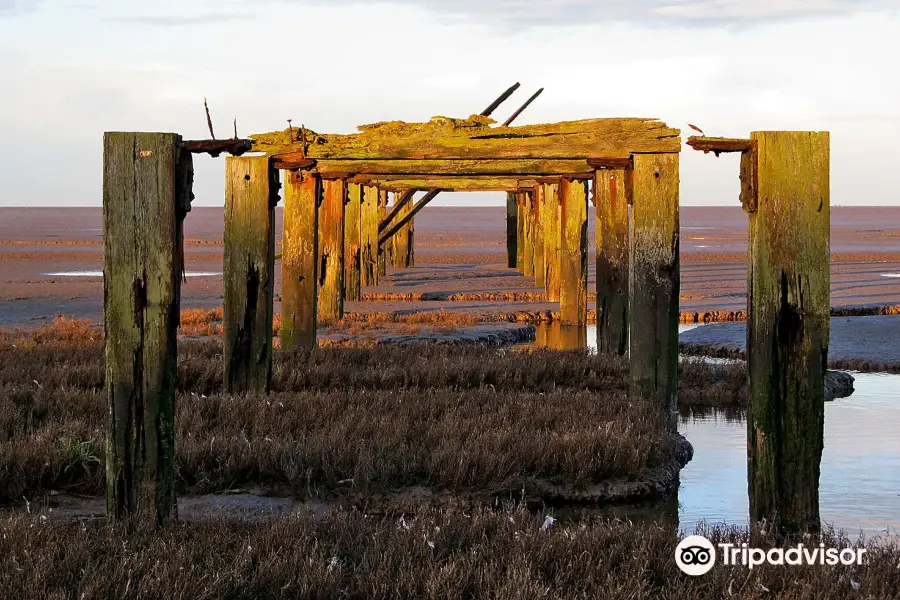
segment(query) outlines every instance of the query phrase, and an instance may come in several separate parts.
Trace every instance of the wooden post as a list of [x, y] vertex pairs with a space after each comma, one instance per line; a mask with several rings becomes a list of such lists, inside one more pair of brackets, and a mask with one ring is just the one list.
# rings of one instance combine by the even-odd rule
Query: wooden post
[[561, 286], [560, 301], [560, 319], [563, 324], [584, 325], [587, 321], [587, 220], [588, 181], [563, 178], [560, 185], [560, 196], [562, 200], [561, 212], [560, 275]]
[[[386, 266], [392, 262], [392, 243], [378, 244], [378, 273], [379, 277], [386, 275]], [[379, 196], [378, 223], [380, 224], [385, 218], [387, 214], [388, 192], [385, 190], [379, 190]], [[377, 231], [376, 236], [377, 239]]]
[[679, 262], [679, 154], [634, 154], [633, 159], [633, 191], [632, 228], [630, 234], [628, 323], [630, 390], [632, 398], [658, 402], [673, 413], [673, 424], [676, 407], [680, 275]]
[[507, 256], [507, 267], [513, 269], [517, 268], [517, 240], [518, 218], [518, 212], [515, 192], [507, 192], [506, 208]]
[[517, 229], [516, 260], [516, 267], [517, 271], [524, 273], [525, 255], [525, 227], [526, 221], [524, 211], [524, 197], [519, 191], [515, 192], [516, 204], [516, 225]]
[[176, 516], [174, 426], [177, 348], [176, 335], [180, 310], [180, 289], [183, 267], [183, 218], [190, 207], [193, 172], [191, 155], [183, 151], [181, 135], [158, 133], [105, 133], [104, 140], [103, 206], [104, 224], [104, 307], [107, 415], [106, 426], [106, 475], [107, 513], [112, 519], [136, 515], [154, 515], [157, 526]]
[[316, 347], [317, 313], [317, 277], [318, 211], [321, 195], [321, 183], [318, 176], [309, 173], [286, 171], [283, 244], [282, 261], [282, 312], [281, 347], [285, 349], [303, 348], [312, 349]]
[[227, 157], [226, 162], [226, 182], [224, 252], [224, 319], [225, 391], [230, 393], [253, 392], [267, 393], [271, 387], [273, 322], [275, 227], [274, 222], [274, 209], [279, 199], [279, 174], [268, 157], [263, 156], [247, 157]]
[[546, 271], [545, 280], [545, 287], [548, 301], [559, 302], [561, 289], [559, 268], [560, 262], [560, 237], [561, 207], [558, 183], [542, 183], [545, 206], [544, 266]]
[[[387, 243], [392, 243], [393, 249], [393, 266], [399, 268], [406, 268], [414, 266], [414, 251], [413, 247], [414, 237], [414, 229], [413, 220], [411, 220], [399, 229]], [[397, 220], [401, 219], [411, 212], [413, 208], [413, 202], [409, 201], [400, 211], [397, 215]], [[395, 195], [395, 202], [397, 202], [400, 196], [399, 191]]]
[[545, 263], [545, 252], [544, 248], [546, 203], [543, 186], [539, 184], [534, 188], [532, 206], [533, 211], [532, 226], [532, 238], [533, 258], [535, 285], [539, 287], [545, 287], [546, 278]]
[[596, 170], [594, 182], [594, 194], [596, 209], [596, 277], [597, 343], [599, 352], [625, 355], [627, 350], [628, 278], [628, 211], [630, 199], [630, 182], [631, 170], [620, 169]]
[[361, 227], [360, 223], [362, 194], [362, 185], [352, 183], [348, 185], [347, 201], [345, 209], [344, 230], [345, 300], [357, 302], [360, 298], [361, 269], [360, 252]]
[[829, 240], [830, 230], [829, 133], [804, 132], [756, 132], [750, 135], [755, 148], [743, 155], [743, 186], [744, 205], [751, 210], [748, 281], [748, 471], [750, 518], [754, 525], [764, 518], [784, 534], [820, 531], [819, 495], [820, 464], [823, 448], [824, 376], [827, 363], [830, 303]]
[[533, 192], [522, 190], [520, 193], [522, 197], [523, 211], [523, 238], [524, 242], [523, 265], [523, 274], [528, 277], [534, 276], [534, 247], [533, 243], [534, 225], [533, 196]]
[[324, 321], [342, 319], [344, 307], [344, 215], [347, 186], [343, 179], [323, 179], [323, 199], [319, 213], [319, 231], [320, 261], [317, 271], [319, 283], [317, 311], [319, 319]]
[[378, 264], [378, 227], [381, 219], [379, 209], [379, 189], [374, 186], [364, 186], [362, 195], [361, 212], [361, 228], [360, 257], [361, 269], [360, 282], [361, 286], [377, 286], [379, 273]]

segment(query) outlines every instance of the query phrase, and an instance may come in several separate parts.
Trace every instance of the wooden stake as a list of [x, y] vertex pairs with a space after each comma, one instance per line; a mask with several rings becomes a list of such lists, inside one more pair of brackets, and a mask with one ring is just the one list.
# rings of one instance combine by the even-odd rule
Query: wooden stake
[[318, 316], [320, 321], [338, 320], [343, 318], [344, 304], [344, 216], [347, 187], [344, 181], [340, 179], [323, 180], [323, 201], [319, 211], [319, 229], [320, 261], [317, 272], [319, 280], [318, 303]]
[[345, 300], [350, 301], [358, 301], [360, 297], [361, 266], [360, 252], [361, 226], [360, 222], [362, 195], [362, 186], [358, 184], [348, 184], [348, 198], [345, 209], [344, 232], [345, 244], [344, 248], [345, 282]]
[[545, 225], [544, 221], [546, 210], [545, 205], [544, 190], [542, 185], [537, 185], [532, 194], [532, 245], [535, 285], [539, 287], [544, 287], [546, 278], [545, 265], [544, 237], [544, 231]]
[[518, 212], [515, 192], [507, 192], [506, 210], [507, 254], [507, 262], [508, 268], [513, 269], [517, 268], [517, 246]]
[[[410, 220], [398, 230], [396, 232], [387, 243], [392, 243], [393, 249], [393, 266], [397, 268], [406, 268], [414, 266], [414, 251], [413, 247], [414, 239], [414, 221]], [[413, 207], [412, 199], [409, 199], [399, 211], [396, 218], [402, 219], [412, 211]], [[395, 200], [400, 196], [395, 194]]]
[[599, 352], [625, 355], [627, 351], [628, 278], [629, 274], [628, 251], [628, 219], [631, 169], [597, 170], [594, 182], [594, 195], [596, 202], [596, 277], [597, 343]]
[[517, 239], [516, 268], [520, 273], [524, 273], [525, 267], [525, 228], [527, 221], [525, 217], [524, 196], [519, 192], [515, 192], [517, 217], [516, 216], [517, 230]]
[[523, 274], [527, 277], [534, 277], [534, 251], [533, 240], [534, 224], [533, 197], [533, 192], [527, 191], [520, 191], [523, 208], [523, 239], [524, 243], [523, 262]]
[[[756, 212], [751, 212], [748, 282], [748, 471], [750, 514], [752, 524], [765, 519], [782, 534], [820, 531], [819, 494], [820, 463], [823, 449], [824, 379], [828, 353], [830, 298], [829, 245], [830, 228], [829, 133], [806, 132], [756, 132], [750, 135], [755, 147], [746, 157], [756, 163]], [[746, 197], [751, 180], [742, 181]]]
[[375, 186], [364, 186], [363, 190], [361, 210], [361, 286], [374, 286], [378, 284], [379, 271], [378, 266], [378, 226], [381, 219], [379, 211], [379, 189]]
[[105, 133], [104, 140], [103, 206], [104, 224], [104, 307], [107, 415], [106, 426], [106, 474], [107, 512], [110, 518], [124, 518], [131, 515], [152, 515], [157, 526], [176, 516], [174, 425], [178, 323], [183, 262], [182, 220], [190, 207], [193, 172], [191, 154], [182, 151], [180, 135], [161, 133]]
[[275, 226], [274, 209], [278, 201], [279, 174], [267, 156], [227, 157], [226, 162], [226, 178], [224, 274], [224, 319], [225, 391], [232, 393], [254, 392], [267, 393], [271, 388], [273, 321]]
[[563, 178], [560, 185], [560, 196], [562, 200], [561, 214], [560, 275], [561, 284], [560, 303], [560, 319], [563, 324], [584, 325], [587, 321], [587, 217], [588, 181]]
[[673, 427], [676, 407], [680, 275], [679, 262], [679, 154], [634, 154], [632, 226], [630, 234], [630, 271], [628, 319], [630, 390], [632, 398], [653, 401], [667, 408], [673, 414]]
[[545, 226], [544, 249], [545, 256], [544, 261], [546, 273], [545, 278], [545, 287], [549, 302], [559, 302], [561, 286], [560, 279], [560, 245], [561, 235], [560, 231], [561, 213], [561, 207], [559, 191], [560, 187], [558, 183], [542, 183], [543, 193], [545, 201]]
[[282, 269], [282, 312], [281, 345], [283, 349], [305, 348], [310, 350], [316, 347], [317, 317], [317, 275], [318, 211], [321, 195], [321, 182], [317, 176], [308, 173], [286, 171]]

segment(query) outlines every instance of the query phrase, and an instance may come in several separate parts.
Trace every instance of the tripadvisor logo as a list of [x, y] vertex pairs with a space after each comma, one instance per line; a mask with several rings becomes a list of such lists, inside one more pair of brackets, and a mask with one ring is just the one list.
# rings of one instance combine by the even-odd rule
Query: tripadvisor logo
[[[726, 566], [742, 565], [751, 569], [764, 564], [780, 566], [787, 565], [793, 566], [808, 565], [837, 566], [863, 565], [866, 548], [826, 548], [824, 542], [810, 548], [801, 543], [786, 549], [776, 548], [765, 550], [758, 548], [749, 548], [747, 544], [719, 543], [718, 547], [721, 552], [722, 564]], [[675, 557], [677, 566], [686, 574], [693, 576], [703, 575], [710, 571], [716, 562], [716, 547], [705, 536], [693, 535], [685, 538], [676, 546]]]

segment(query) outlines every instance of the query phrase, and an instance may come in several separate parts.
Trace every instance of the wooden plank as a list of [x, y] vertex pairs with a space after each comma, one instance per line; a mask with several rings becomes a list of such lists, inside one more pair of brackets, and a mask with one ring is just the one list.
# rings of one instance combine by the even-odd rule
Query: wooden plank
[[[397, 177], [402, 178], [433, 178], [492, 177], [501, 178], [549, 176], [559, 177], [565, 174], [582, 174], [586, 177], [590, 177], [594, 170], [585, 159], [475, 159], [454, 160], [450, 159], [426, 160], [407, 159], [393, 160], [323, 160], [315, 161], [315, 170], [324, 177], [365, 178]], [[275, 164], [300, 164], [296, 161], [305, 160], [294, 154], [276, 156], [283, 161]], [[287, 158], [295, 161], [287, 163]]]
[[278, 201], [279, 173], [265, 156], [247, 157], [230, 157], [226, 159], [226, 185], [224, 251], [224, 338], [225, 374], [224, 389], [230, 393], [256, 392], [267, 393], [271, 388], [273, 321], [275, 225], [274, 208]]
[[533, 268], [536, 286], [541, 287], [545, 287], [546, 274], [545, 270], [544, 229], [545, 225], [544, 218], [546, 212], [543, 186], [534, 186], [532, 194], [532, 240]]
[[518, 214], [518, 209], [516, 201], [516, 192], [511, 191], [506, 194], [507, 254], [507, 264], [508, 268], [513, 269], [517, 268]]
[[678, 152], [681, 146], [680, 132], [655, 119], [595, 119], [548, 124], [511, 127], [490, 127], [494, 120], [476, 115], [466, 119], [435, 117], [428, 123], [383, 122], [360, 127], [360, 133], [347, 135], [309, 133], [305, 140], [297, 140], [289, 130], [251, 136], [254, 141], [254, 151], [276, 154], [301, 151], [304, 158], [323, 159], [463, 159], [628, 157], [631, 153]]
[[345, 208], [344, 233], [345, 297], [346, 301], [356, 301], [360, 300], [361, 266], [360, 244], [361, 234], [361, 226], [360, 222], [362, 195], [362, 185], [349, 183], [348, 187], [347, 202]]
[[361, 286], [374, 286], [378, 284], [379, 275], [378, 271], [378, 227], [381, 220], [379, 209], [379, 187], [366, 185], [363, 190], [361, 209]]
[[562, 202], [560, 216], [560, 320], [565, 325], [584, 325], [587, 321], [587, 218], [588, 180], [574, 180], [563, 178], [560, 184], [560, 197]]
[[229, 139], [227, 140], [185, 140], [183, 143], [183, 148], [190, 153], [200, 154], [204, 153], [215, 157], [219, 156], [222, 152], [226, 152], [234, 156], [239, 156], [252, 150], [252, 141], [243, 139]]
[[758, 209], [750, 215], [750, 262], [748, 272], [748, 469], [750, 516], [753, 524], [765, 519], [779, 532], [789, 534], [820, 531], [819, 492], [820, 463], [823, 449], [824, 377], [828, 357], [830, 288], [829, 243], [830, 230], [829, 133], [808, 132], [752, 132], [758, 155]]
[[463, 176], [459, 177], [449, 176], [436, 176], [412, 178], [405, 175], [358, 175], [349, 179], [348, 182], [379, 186], [389, 191], [402, 191], [408, 189], [429, 189], [436, 188], [446, 191], [466, 192], [471, 191], [508, 191], [518, 188], [520, 179], [518, 176], [497, 177], [493, 176]]
[[519, 193], [522, 199], [523, 209], [523, 240], [524, 244], [523, 261], [523, 274], [527, 277], [534, 277], [534, 257], [533, 234], [534, 230], [533, 207], [533, 192], [520, 190]]
[[676, 408], [680, 274], [679, 253], [679, 163], [677, 154], [634, 155], [632, 223], [629, 253], [630, 272], [628, 318], [630, 393], [632, 398], [657, 402], [671, 412], [674, 418]]
[[344, 302], [344, 214], [347, 186], [343, 180], [323, 180], [323, 199], [319, 212], [319, 230], [320, 262], [317, 270], [319, 282], [318, 297], [318, 318], [320, 322], [343, 319]]
[[286, 172], [282, 262], [282, 290], [281, 294], [282, 322], [280, 340], [282, 349], [302, 348], [311, 350], [316, 347], [317, 316], [317, 280], [318, 208], [321, 196], [321, 180], [312, 174], [300, 172]]
[[561, 286], [560, 277], [561, 205], [559, 193], [559, 180], [548, 183], [541, 183], [546, 206], [545, 215], [545, 227], [544, 248], [545, 254], [544, 263], [546, 272], [545, 279], [545, 289], [547, 293], [548, 300], [552, 302], [559, 302]]
[[[414, 222], [410, 220], [393, 233], [395, 234], [381, 243], [392, 243], [393, 251], [393, 266], [396, 268], [406, 268], [414, 266], [414, 252], [413, 248], [414, 238]], [[400, 209], [398, 213], [397, 219], [402, 219], [411, 213], [413, 207], [411, 199], [413, 194], [402, 193], [404, 198], [411, 198]]]
[[[386, 267], [392, 260], [392, 244], [379, 244], [378, 249], [378, 274], [380, 278], [386, 274]], [[386, 218], [388, 199], [388, 192], [383, 189], [379, 189], [379, 226]]]
[[107, 516], [120, 519], [136, 515], [149, 516], [159, 525], [176, 517], [174, 415], [177, 377], [177, 332], [183, 264], [183, 219], [190, 206], [193, 172], [191, 154], [182, 151], [181, 136], [167, 133], [116, 133], [104, 133], [103, 193], [104, 283], [104, 308], [107, 416], [105, 445]]
[[696, 150], [706, 153], [713, 152], [717, 155], [721, 153], [744, 152], [749, 151], [752, 146], [751, 140], [745, 139], [723, 138], [696, 136], [692, 136], [687, 140], [687, 144]]
[[416, 190], [414, 189], [407, 189], [403, 190], [394, 190], [394, 201], [391, 208], [384, 219], [379, 225], [379, 233], [390, 227], [392, 223], [396, 222], [397, 218], [411, 201], [412, 203]]
[[625, 355], [627, 351], [627, 332], [629, 260], [628, 245], [628, 219], [632, 169], [597, 170], [594, 182], [594, 195], [596, 207], [596, 280], [597, 342], [599, 352]]
[[379, 235], [379, 241], [382, 245], [395, 235], [399, 231], [411, 223], [417, 213], [427, 206], [443, 190], [432, 188], [425, 193], [425, 195], [413, 204], [411, 204], [405, 214], [398, 218], [397, 222], [387, 230], [383, 232]]

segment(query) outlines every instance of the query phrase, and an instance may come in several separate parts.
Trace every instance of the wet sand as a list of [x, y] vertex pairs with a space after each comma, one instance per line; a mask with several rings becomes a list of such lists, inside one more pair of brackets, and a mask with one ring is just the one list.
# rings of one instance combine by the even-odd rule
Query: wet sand
[[[419, 294], [439, 298], [454, 294], [494, 294], [506, 299], [513, 292], [526, 299], [440, 301], [434, 300], [347, 303], [350, 312], [408, 312], [439, 309], [483, 314], [554, 310], [555, 304], [535, 301], [527, 295], [540, 293], [533, 280], [505, 268], [505, 208], [428, 207], [416, 217], [415, 269], [391, 270], [383, 285], [363, 290], [370, 294]], [[25, 326], [48, 321], [58, 314], [102, 320], [102, 277], [67, 277], [48, 273], [102, 270], [102, 213], [100, 208], [0, 208], [0, 326]], [[900, 303], [900, 207], [834, 207], [832, 214], [832, 305], [836, 307], [874, 306]], [[747, 217], [738, 207], [683, 207], [681, 228], [682, 274], [682, 311], [734, 311], [746, 308], [746, 281]], [[219, 273], [222, 269], [223, 210], [219, 208], [195, 208], [184, 223], [187, 273]], [[183, 287], [183, 308], [212, 308], [222, 304], [222, 278], [217, 276], [190, 277]], [[591, 249], [594, 244], [594, 212], [588, 218]], [[594, 288], [594, 259], [589, 260], [589, 290]], [[276, 296], [280, 288], [280, 268], [276, 268]], [[279, 208], [277, 238], [281, 236]]]

